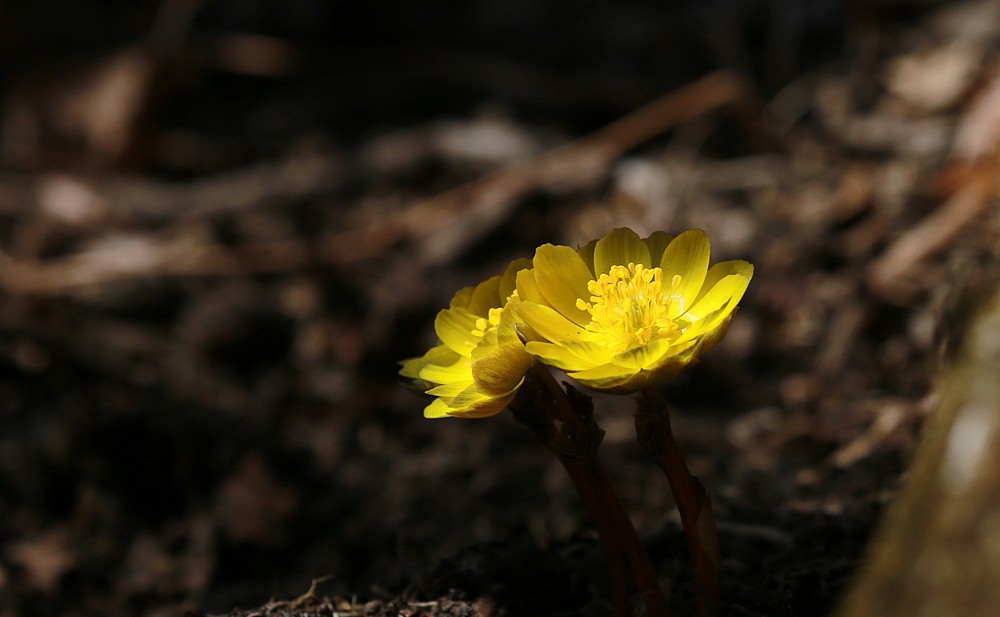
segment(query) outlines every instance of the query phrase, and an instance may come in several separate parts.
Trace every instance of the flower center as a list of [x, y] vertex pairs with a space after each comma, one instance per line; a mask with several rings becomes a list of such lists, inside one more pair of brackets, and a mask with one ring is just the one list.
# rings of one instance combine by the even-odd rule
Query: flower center
[[490, 308], [486, 318], [481, 317], [476, 320], [475, 327], [471, 332], [476, 338], [481, 338], [487, 332], [499, 325], [503, 308], [502, 307]]
[[601, 344], [618, 353], [646, 344], [653, 340], [664, 338], [674, 340], [681, 334], [680, 327], [667, 316], [675, 293], [681, 282], [681, 278], [678, 274], [671, 279], [669, 293], [663, 293], [663, 272], [661, 268], [647, 268], [640, 264], [629, 263], [627, 267], [620, 265], [612, 266], [609, 272], [588, 283], [588, 291], [592, 294], [589, 302], [577, 298], [577, 307], [591, 314], [591, 322], [586, 325], [586, 330], [592, 333], [592, 340]]

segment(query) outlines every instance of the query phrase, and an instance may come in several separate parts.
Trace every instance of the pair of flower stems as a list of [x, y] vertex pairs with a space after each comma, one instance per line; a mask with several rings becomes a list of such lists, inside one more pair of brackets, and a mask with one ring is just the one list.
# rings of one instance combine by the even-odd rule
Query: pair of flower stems
[[[627, 567], [632, 573], [650, 617], [667, 617], [669, 606], [650, 559], [598, 455], [604, 432], [594, 420], [592, 400], [568, 384], [563, 388], [544, 365], [535, 363], [528, 375], [526, 382], [509, 406], [515, 418], [532, 430], [547, 448], [555, 454], [571, 478], [597, 530], [608, 570], [611, 595], [612, 617], [627, 617], [632, 614]], [[646, 453], [663, 469], [675, 498], [688, 544], [694, 575], [695, 604], [700, 617], [715, 617], [720, 612], [720, 553], [709, 494], [690, 473], [673, 436], [665, 405], [652, 388], [646, 388], [641, 394], [635, 419], [638, 442]]]

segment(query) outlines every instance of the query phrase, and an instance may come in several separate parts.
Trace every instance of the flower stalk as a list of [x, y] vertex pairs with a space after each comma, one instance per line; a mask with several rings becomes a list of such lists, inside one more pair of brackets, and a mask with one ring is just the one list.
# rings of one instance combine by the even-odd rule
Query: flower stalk
[[721, 558], [717, 531], [709, 493], [704, 487], [689, 471], [682, 454], [674, 439], [666, 406], [652, 388], [645, 388], [638, 402], [635, 423], [638, 441], [643, 450], [663, 469], [675, 499], [688, 545], [694, 576], [694, 590], [697, 613], [701, 617], [716, 617], [721, 611], [720, 584]]
[[558, 398], [553, 398], [549, 390], [541, 388], [534, 370], [510, 406], [515, 419], [532, 430], [541, 443], [556, 456], [571, 479], [596, 529], [607, 569], [611, 599], [611, 617], [628, 617], [631, 613], [628, 573], [620, 543], [616, 541], [617, 534], [606, 511], [606, 507], [599, 496], [587, 470], [585, 461], [567, 445], [572, 441], [557, 428], [557, 421], [561, 414], [556, 411]]
[[575, 447], [566, 449], [561, 443], [552, 449], [564, 464], [573, 468], [569, 475], [579, 474], [582, 483], [595, 493], [600, 507], [597, 516], [606, 520], [601, 525], [608, 530], [626, 559], [638, 586], [650, 617], [666, 617], [669, 611], [666, 598], [656, 577], [656, 573], [622, 501], [597, 453], [597, 449], [604, 437], [604, 432], [594, 420], [592, 399], [570, 388], [564, 391], [546, 367], [536, 364], [532, 372], [553, 398], [565, 434], [576, 436]]

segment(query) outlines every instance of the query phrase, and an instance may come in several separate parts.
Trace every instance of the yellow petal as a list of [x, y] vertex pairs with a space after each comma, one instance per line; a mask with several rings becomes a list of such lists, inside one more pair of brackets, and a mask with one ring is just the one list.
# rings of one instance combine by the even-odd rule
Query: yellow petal
[[666, 248], [672, 240], [672, 236], [662, 231], [656, 231], [644, 240], [649, 249], [652, 266], [657, 266], [661, 263], [663, 254]]
[[587, 387], [599, 390], [613, 388], [626, 382], [638, 373], [636, 369], [608, 364], [586, 370], [567, 374], [572, 378]]
[[609, 363], [615, 354], [607, 347], [601, 344], [584, 340], [570, 341], [562, 343], [566, 348], [580, 358], [585, 365], [592, 365]]
[[649, 247], [639, 237], [635, 232], [627, 228], [616, 228], [596, 243], [594, 255], [594, 270], [597, 275], [610, 272], [611, 267], [617, 265], [626, 266], [630, 263], [641, 264], [648, 268], [651, 264]]
[[449, 308], [463, 308], [467, 309], [470, 303], [474, 289], [474, 287], [471, 286], [465, 287], [456, 292], [449, 304]]
[[516, 390], [498, 397], [484, 395], [475, 388], [471, 387], [452, 400], [448, 402], [448, 415], [463, 418], [481, 418], [494, 415], [503, 410], [516, 394]]
[[447, 401], [448, 405], [451, 410], [450, 412], [453, 416], [455, 410], [459, 410], [465, 408], [469, 408], [493, 398], [483, 393], [477, 388], [475, 384], [470, 384], [449, 401]]
[[697, 348], [694, 352], [698, 355], [709, 350], [721, 341], [724, 337], [728, 330], [729, 325], [735, 313], [735, 310], [725, 310], [724, 314], [702, 338], [697, 343]]
[[660, 365], [672, 358], [684, 361], [687, 353], [696, 345], [697, 341], [685, 340], [681, 337], [672, 342], [668, 350], [654, 365], [654, 371]]
[[620, 392], [631, 391], [637, 391], [640, 389], [665, 383], [673, 379], [685, 368], [690, 364], [691, 359], [684, 357], [675, 357], [668, 354], [661, 360], [660, 364], [650, 371], [644, 371], [636, 378], [624, 385]]
[[491, 308], [495, 308], [502, 305], [502, 301], [499, 294], [499, 289], [501, 281], [501, 276], [494, 276], [475, 286], [467, 309], [476, 316], [484, 317], [488, 315]]
[[474, 382], [478, 389], [485, 394], [495, 396], [507, 394], [519, 386], [531, 364], [531, 357], [522, 344], [500, 346], [489, 354], [472, 362], [471, 371]]
[[456, 381], [440, 385], [427, 391], [428, 394], [446, 399], [455, 397], [474, 384], [471, 379], [463, 381]]
[[428, 364], [421, 369], [418, 376], [421, 379], [432, 383], [441, 384], [470, 379], [471, 375], [470, 367], [468, 359], [463, 358], [456, 363], [449, 365]]
[[424, 418], [440, 418], [449, 416], [449, 408], [443, 399], [437, 398], [424, 409]]
[[694, 322], [723, 307], [730, 303], [733, 309], [745, 293], [751, 279], [741, 274], [731, 274], [724, 277], [712, 286], [713, 287], [682, 315], [682, 319], [690, 322]]
[[586, 356], [581, 356], [565, 346], [549, 343], [531, 341], [526, 346], [528, 353], [538, 357], [546, 364], [553, 366], [562, 370], [573, 371], [585, 370], [604, 363], [591, 360]]
[[526, 349], [528, 353], [539, 358], [546, 364], [564, 370], [581, 370], [577, 364], [580, 360], [566, 348], [552, 343], [535, 341], [529, 341], [526, 345]]
[[428, 364], [450, 365], [458, 361], [461, 356], [444, 344], [440, 344], [433, 347], [426, 352], [423, 358]]
[[[737, 307], [735, 302], [731, 301], [718, 309], [696, 321], [686, 329], [683, 335], [674, 343], [680, 345], [696, 345], [700, 348], [704, 346], [706, 350], [716, 344], [724, 335]], [[696, 350], [698, 354], [702, 350]]]
[[499, 344], [498, 332], [496, 328], [491, 328], [482, 336], [472, 349], [470, 353], [470, 357], [473, 361], [477, 358], [482, 356], [497, 348]]
[[474, 404], [461, 408], [449, 410], [449, 415], [460, 418], [468, 418], [472, 419], [489, 417], [495, 415], [503, 410], [509, 403], [513, 399], [515, 394], [513, 393], [503, 397], [490, 398], [479, 401]]
[[501, 316], [501, 323], [493, 330], [496, 334], [497, 340], [497, 345], [517, 345], [523, 347], [523, 343], [518, 335], [516, 327], [516, 319], [512, 316], [513, 311], [509, 309], [505, 309]]
[[697, 299], [699, 299], [706, 294], [723, 278], [727, 276], [737, 274], [745, 277], [748, 281], [752, 278], [754, 271], [754, 266], [746, 261], [740, 260], [734, 260], [717, 263], [710, 267], [707, 274], [700, 293]]
[[422, 357], [417, 358], [410, 358], [403, 361], [399, 374], [404, 377], [411, 379], [417, 379], [420, 371], [427, 363]]
[[645, 369], [649, 369], [655, 366], [660, 359], [669, 351], [671, 344], [667, 339], [656, 339], [648, 343], [615, 355], [613, 359], [613, 363], [618, 366], [636, 370]]
[[465, 309], [456, 308], [454, 309], [446, 309], [439, 312], [435, 320], [435, 331], [442, 342], [455, 352], [465, 357], [469, 357], [472, 347], [469, 343], [476, 343], [477, 339], [471, 332], [475, 328], [477, 318]]
[[511, 297], [501, 313], [500, 323], [497, 327], [498, 339], [501, 343], [508, 343], [519, 342], [523, 344], [530, 340], [544, 340], [541, 336], [525, 322], [518, 312], [522, 303], [518, 293]]
[[576, 250], [590, 271], [594, 273], [594, 256], [596, 245], [599, 240], [592, 240], [585, 245]]
[[535, 274], [533, 270], [522, 270], [516, 274], [516, 286], [519, 297], [521, 301], [525, 301], [539, 303], [545, 303], [545, 299], [538, 286], [535, 278]]
[[508, 265], [500, 279], [499, 292], [499, 297], [501, 301], [506, 301], [514, 291], [516, 287], [516, 280], [518, 273], [522, 270], [532, 268], [532, 261], [528, 258], [519, 258], [514, 260]]
[[545, 244], [537, 249], [533, 262], [535, 282], [548, 304], [572, 321], [581, 324], [590, 323], [590, 314], [576, 307], [576, 299], [591, 297], [587, 287], [588, 282], [593, 279], [593, 275], [576, 251], [568, 247]]
[[671, 241], [665, 250], [660, 264], [663, 274], [663, 282], [664, 290], [670, 289], [673, 277], [678, 274], [681, 278], [680, 285], [674, 296], [676, 303], [668, 315], [671, 319], [682, 313], [693, 304], [702, 288], [708, 268], [710, 255], [710, 243], [704, 231], [696, 229], [684, 232]]
[[572, 322], [555, 310], [545, 305], [532, 302], [520, 302], [517, 307], [517, 315], [536, 332], [546, 339], [556, 342], [575, 340], [579, 339], [585, 330], [582, 326]]
[[454, 364], [461, 356], [450, 349], [445, 345], [440, 344], [428, 350], [422, 357], [408, 359], [403, 362], [400, 372], [401, 375], [412, 379], [418, 379], [418, 375], [421, 369], [430, 364], [435, 364], [445, 366]]

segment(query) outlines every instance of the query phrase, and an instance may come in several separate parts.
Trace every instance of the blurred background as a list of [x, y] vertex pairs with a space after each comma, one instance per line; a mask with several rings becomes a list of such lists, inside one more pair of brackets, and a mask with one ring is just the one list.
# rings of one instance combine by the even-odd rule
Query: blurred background
[[[961, 336], [969, 299], [993, 283], [1000, 236], [996, 160], [1000, 133], [1000, 2], [744, 0], [629, 2], [220, 0], [38, 1], [0, 4], [0, 616], [206, 614], [294, 599], [321, 577], [317, 598], [350, 614], [606, 615], [603, 565], [589, 524], [558, 464], [506, 413], [488, 420], [424, 420], [424, 399], [398, 384], [397, 363], [434, 345], [433, 318], [458, 288], [477, 283], [545, 242], [581, 244], [623, 225], [641, 233], [705, 228], [717, 259], [749, 259], [756, 275], [725, 342], [664, 390], [688, 464], [715, 495], [724, 560], [727, 615], [829, 615], [862, 560], [868, 537], [897, 486], [924, 418], [934, 404], [933, 381], [948, 341]], [[596, 397], [609, 467], [682, 615], [690, 614], [691, 583], [680, 526], [666, 484], [633, 444], [630, 401]]]

